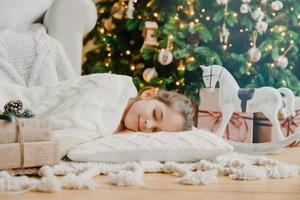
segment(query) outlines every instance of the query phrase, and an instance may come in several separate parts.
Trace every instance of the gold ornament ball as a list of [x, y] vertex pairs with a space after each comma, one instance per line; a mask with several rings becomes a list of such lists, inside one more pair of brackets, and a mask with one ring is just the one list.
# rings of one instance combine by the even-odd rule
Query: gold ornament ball
[[164, 50], [161, 50], [158, 56], [158, 60], [160, 64], [164, 65], [168, 65], [169, 64], [173, 61], [173, 57], [172, 53], [168, 50], [166, 49], [162, 49]]
[[279, 56], [276, 64], [278, 64], [276, 65], [282, 68], [286, 68], [288, 65], [288, 61], [287, 57], [284, 56], [284, 55], [280, 55], [282, 56]]
[[143, 74], [143, 78], [146, 82], [150, 82], [152, 79], [157, 77], [158, 75], [158, 74], [155, 68], [148, 68], [144, 70]]
[[258, 48], [254, 47], [253, 47], [249, 49], [248, 52], [248, 60], [253, 63], [256, 62], [258, 62], [260, 60], [261, 56], [262, 55], [260, 50]]

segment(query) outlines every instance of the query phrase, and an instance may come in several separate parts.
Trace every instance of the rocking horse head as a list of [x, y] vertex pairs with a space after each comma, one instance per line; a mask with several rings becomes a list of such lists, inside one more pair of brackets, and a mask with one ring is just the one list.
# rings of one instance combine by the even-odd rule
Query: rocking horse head
[[219, 80], [221, 77], [223, 73], [224, 69], [223, 67], [218, 65], [214, 65], [206, 66], [200, 65], [200, 67], [203, 71], [203, 75], [202, 75], [204, 83], [206, 88], [210, 88], [212, 92], [216, 86], [216, 84]]

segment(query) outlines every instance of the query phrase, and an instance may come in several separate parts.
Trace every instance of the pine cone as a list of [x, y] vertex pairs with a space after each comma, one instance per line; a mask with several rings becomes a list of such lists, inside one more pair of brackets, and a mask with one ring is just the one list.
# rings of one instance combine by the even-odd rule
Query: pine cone
[[13, 100], [9, 101], [6, 105], [5, 103], [4, 109], [6, 113], [12, 113], [18, 115], [16, 114], [20, 114], [23, 108], [23, 105], [21, 101], [19, 100]]

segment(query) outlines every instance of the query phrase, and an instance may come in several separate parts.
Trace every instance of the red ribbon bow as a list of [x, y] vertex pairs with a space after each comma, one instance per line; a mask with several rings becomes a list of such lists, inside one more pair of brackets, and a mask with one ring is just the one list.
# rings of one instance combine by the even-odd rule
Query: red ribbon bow
[[[238, 129], [241, 129], [241, 127], [244, 123], [246, 129], [245, 133], [242, 138], [242, 135], [239, 135], [239, 137], [237, 140], [241, 142], [245, 142], [247, 138], [248, 134], [248, 130], [249, 128], [246, 120], [253, 120], [253, 118], [242, 116], [241, 114], [234, 112], [230, 119], [228, 125], [227, 123], [226, 130], [224, 136], [227, 139], [234, 140], [234, 138], [231, 138], [230, 135], [231, 135], [230, 133], [229, 124], [231, 124]], [[216, 118], [213, 125], [210, 130], [211, 132], [217, 124], [222, 120], [222, 114], [220, 111], [204, 110], [199, 110], [198, 113], [198, 117], [202, 117], [211, 116], [215, 118]], [[203, 113], [202, 115], [199, 113]], [[240, 132], [241, 134], [241, 131]]]
[[[299, 117], [300, 113], [300, 109], [297, 109], [294, 116], [290, 116], [283, 120], [282, 124], [281, 122], [281, 127], [286, 128], [286, 133], [287, 137], [290, 135], [292, 135], [297, 127], [298, 127], [298, 125], [296, 121], [297, 117]], [[291, 144], [288, 146], [292, 147], [296, 146], [300, 144], [300, 141], [296, 141]]]

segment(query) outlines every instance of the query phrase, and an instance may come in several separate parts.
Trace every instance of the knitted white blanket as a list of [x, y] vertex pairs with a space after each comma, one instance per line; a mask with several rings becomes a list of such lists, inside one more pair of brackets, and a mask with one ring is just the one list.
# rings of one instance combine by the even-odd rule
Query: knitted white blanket
[[24, 86], [42, 86], [54, 84], [67, 79], [74, 78], [75, 74], [71, 65], [60, 43], [47, 34], [44, 26], [40, 24], [35, 24], [30, 31], [24, 32], [18, 32], [7, 30], [0, 32], [0, 81], [8, 83], [13, 83]]
[[[144, 173], [166, 173], [172, 175], [181, 176], [176, 181], [181, 184], [196, 185], [216, 184], [218, 180], [218, 176], [227, 176], [234, 180], [243, 180], [248, 181], [257, 180], [261, 180], [269, 178], [276, 179], [283, 179], [295, 177], [300, 175], [300, 166], [286, 164], [275, 160], [260, 156], [251, 156], [234, 153], [223, 155], [211, 160], [201, 160], [198, 162], [188, 163], [184, 163], [147, 161], [115, 164], [95, 162], [63, 162], [52, 167], [45, 166], [40, 169], [36, 168], [24, 170], [0, 171], [0, 192], [5, 192], [12, 191], [12, 193], [16, 193], [29, 191], [54, 192], [64, 189], [94, 189], [99, 187], [99, 183], [94, 181], [92, 178], [98, 175], [108, 175], [111, 184], [122, 186], [146, 186], [143, 179]], [[41, 179], [30, 178], [26, 176], [13, 176], [16, 175], [25, 175], [23, 174], [31, 175], [36, 174], [42, 177]]]
[[138, 94], [132, 81], [131, 77], [112, 74], [96, 74], [92, 75], [84, 76], [61, 82], [56, 85], [45, 87], [25, 87], [13, 84], [0, 83], [0, 108], [4, 106], [9, 100], [16, 99], [22, 100], [24, 108], [32, 109], [38, 116], [36, 117], [50, 119], [52, 123], [53, 138], [60, 141], [60, 155], [62, 157], [68, 153], [69, 149], [77, 145], [103, 136], [112, 135], [117, 128], [121, 120], [123, 112], [127, 104], [129, 99], [134, 97]]

